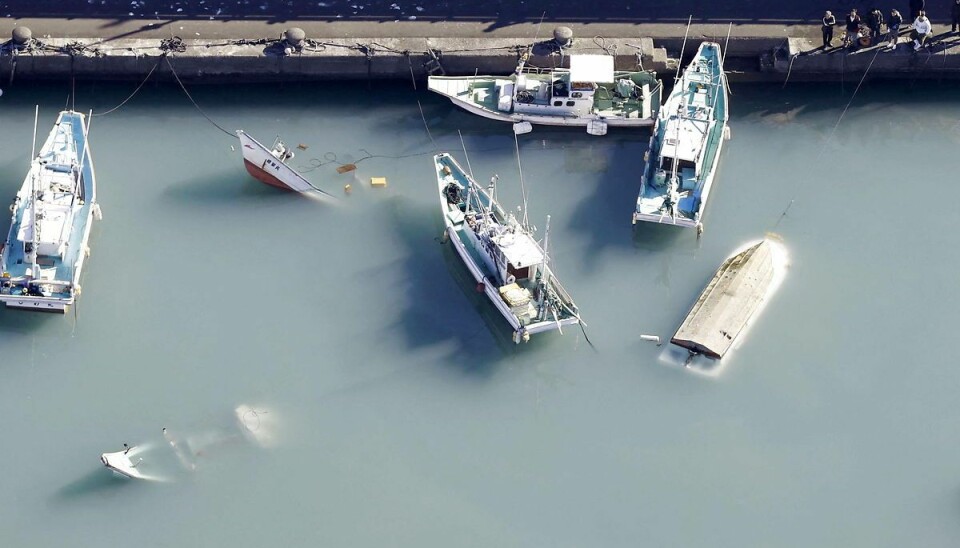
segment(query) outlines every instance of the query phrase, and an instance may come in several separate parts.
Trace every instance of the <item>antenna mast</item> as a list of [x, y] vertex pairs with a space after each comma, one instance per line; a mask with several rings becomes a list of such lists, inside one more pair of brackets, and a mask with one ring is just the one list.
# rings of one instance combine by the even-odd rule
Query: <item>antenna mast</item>
[[467, 152], [462, 134], [458, 128], [458, 134], [460, 138], [461, 143], [468, 169], [471, 179], [475, 179], [472, 170]]
[[515, 142], [515, 147], [521, 188], [523, 209], [523, 213], [522, 224], [524, 228], [528, 228], [527, 209], [527, 194], [525, 187], [520, 159], [520, 154], [517, 134], [514, 132]]
[[675, 76], [675, 80], [680, 78], [679, 76], [682, 64], [682, 60], [685, 49], [685, 45], [692, 20], [692, 15], [688, 16], [688, 21], [681, 50], [679, 60], [678, 58], [677, 71]]

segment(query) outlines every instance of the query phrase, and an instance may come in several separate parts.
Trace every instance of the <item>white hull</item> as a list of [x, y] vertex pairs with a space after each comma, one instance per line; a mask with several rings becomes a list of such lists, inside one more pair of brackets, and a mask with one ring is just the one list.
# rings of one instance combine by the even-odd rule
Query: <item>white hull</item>
[[10, 231], [0, 253], [0, 300], [6, 307], [24, 310], [65, 313], [80, 294], [80, 277], [89, 250], [88, 246], [93, 220], [101, 218], [96, 200], [96, 179], [84, 115], [70, 111], [63, 111], [40, 151], [31, 163], [31, 168], [11, 207]]
[[585, 127], [593, 121], [599, 120], [604, 122], [611, 127], [649, 127], [655, 124], [653, 118], [635, 118], [607, 117], [591, 114], [574, 117], [567, 116], [545, 115], [525, 114], [517, 113], [509, 114], [484, 108], [473, 103], [453, 97], [447, 96], [453, 104], [471, 113], [493, 120], [516, 123], [523, 122], [528, 122], [535, 125], [562, 127]]
[[448, 236], [459, 256], [470, 272], [478, 286], [482, 285], [484, 293], [490, 302], [495, 306], [502, 316], [510, 325], [515, 334], [515, 339], [524, 332], [531, 335], [548, 331], [559, 329], [566, 326], [579, 324], [579, 318], [568, 318], [558, 321], [542, 321], [524, 326], [499, 295], [495, 286], [487, 282], [482, 271], [475, 263], [447, 217], [445, 215], [445, 222]]
[[[504, 276], [504, 263], [498, 265], [487, 245], [498, 246], [497, 252], [510, 256], [499, 243], [490, 244], [490, 240], [479, 240], [475, 228], [464, 215], [465, 201], [450, 201], [445, 189], [450, 184], [458, 184], [462, 190], [467, 183], [472, 188], [477, 188], [476, 184], [448, 154], [441, 154], [434, 157], [437, 163], [445, 162], [446, 177], [442, 170], [438, 170], [438, 187], [446, 234], [457, 254], [470, 272], [478, 291], [482, 291], [513, 330], [513, 342], [527, 341], [531, 335], [554, 330], [562, 331], [562, 327], [580, 324], [580, 318], [572, 301], [556, 280], [551, 278], [549, 288], [541, 288], [567, 303], [567, 309], [572, 314], [558, 313], [555, 308], [552, 314], [534, 317], [517, 313], [503, 293], [504, 289], [519, 282], [513, 275]], [[524, 258], [517, 255], [505, 260], [515, 267], [538, 265], [544, 260], [543, 252], [531, 235], [521, 230], [520, 234], [536, 247], [536, 251]], [[500, 206], [482, 190], [476, 190], [484, 197], [476, 199], [490, 206], [486, 210], [492, 216], [498, 217], [497, 226], [504, 226], [502, 219], [505, 214]], [[519, 278], [529, 280], [537, 274], [525, 271]], [[455, 179], [459, 175], [466, 182], [460, 183]], [[490, 255], [490, 264], [482, 262]], [[476, 243], [477, 247], [470, 248], [471, 243]], [[512, 243], [507, 245], [517, 245], [512, 237]], [[467, 191], [469, 200], [471, 191]]]
[[65, 313], [74, 302], [75, 298], [63, 299], [48, 297], [39, 297], [19, 296], [1, 295], [0, 300], [9, 308], [38, 311], [42, 312]]
[[319, 194], [320, 196], [332, 198], [332, 196], [315, 187], [300, 174], [274, 155], [269, 149], [241, 130], [237, 130], [237, 134], [240, 140], [245, 167], [251, 176], [268, 185], [287, 190], [303, 193]]

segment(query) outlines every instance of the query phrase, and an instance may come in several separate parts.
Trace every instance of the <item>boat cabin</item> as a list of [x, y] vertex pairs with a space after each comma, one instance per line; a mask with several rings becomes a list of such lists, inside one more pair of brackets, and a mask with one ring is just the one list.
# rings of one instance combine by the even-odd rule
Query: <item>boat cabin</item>
[[532, 115], [569, 116], [582, 116], [590, 114], [595, 102], [595, 95], [599, 83], [614, 83], [613, 57], [605, 55], [573, 55], [571, 59], [571, 68], [555, 70], [549, 75], [539, 75], [522, 72], [516, 75], [515, 84], [504, 81], [498, 82], [499, 87], [498, 110]]
[[543, 254], [536, 242], [528, 233], [505, 231], [491, 238], [498, 251], [495, 255], [497, 269], [503, 284], [510, 284], [521, 280], [532, 279], [535, 275], [538, 267], [544, 260]]
[[37, 256], [62, 258], [72, 229], [75, 210], [79, 205], [75, 201], [78, 173], [73, 166], [65, 162], [57, 162], [55, 157], [51, 162], [42, 161], [30, 176], [36, 177], [36, 190], [31, 202], [25, 201], [23, 217], [17, 236], [18, 240], [23, 243], [25, 254], [29, 256], [35, 252]]

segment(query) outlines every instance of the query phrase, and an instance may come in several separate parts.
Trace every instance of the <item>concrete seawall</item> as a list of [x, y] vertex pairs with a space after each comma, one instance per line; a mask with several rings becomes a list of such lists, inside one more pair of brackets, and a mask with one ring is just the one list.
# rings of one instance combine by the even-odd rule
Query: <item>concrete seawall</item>
[[[575, 38], [569, 47], [560, 48], [553, 39], [533, 43], [514, 38], [473, 37], [469, 38], [386, 38], [382, 37], [314, 39], [299, 39], [296, 46], [284, 39], [230, 39], [126, 38], [105, 40], [100, 38], [25, 38], [22, 30], [18, 39], [11, 39], [0, 48], [0, 85], [31, 79], [93, 79], [140, 80], [153, 71], [155, 79], [172, 79], [171, 66], [183, 81], [200, 83], [291, 81], [354, 79], [423, 79], [429, 74], [467, 75], [476, 73], [503, 74], [513, 71], [521, 54], [531, 51], [531, 65], [545, 67], [560, 66], [571, 53], [607, 53], [615, 56], [616, 68], [626, 70], [641, 66], [665, 76], [675, 71], [684, 37], [637, 38]], [[869, 69], [870, 78], [960, 78], [960, 38], [946, 37], [927, 50], [916, 52], [904, 42], [893, 53], [870, 47], [857, 51], [835, 49], [825, 52], [818, 51], [808, 38], [738, 37], [730, 39], [726, 63], [732, 80], [779, 81], [858, 79]], [[690, 56], [703, 36], [688, 41], [685, 56]]]
[[[94, 39], [50, 39], [34, 40], [20, 47], [9, 41], [0, 53], [0, 79], [60, 79], [64, 78], [135, 79], [145, 77], [155, 66], [158, 77], [170, 77], [171, 64], [183, 81], [216, 83], [220, 82], [388, 78], [396, 79], [423, 78], [429, 74], [511, 73], [524, 52], [531, 51], [531, 64], [544, 67], [560, 65], [569, 53], [613, 53], [617, 69], [633, 69], [639, 64], [650, 70], [664, 71], [672, 67], [664, 49], [655, 48], [650, 38], [608, 39], [598, 45], [590, 41], [576, 41], [572, 47], [561, 50], [552, 40], [532, 44], [512, 39], [468, 38], [356, 38], [346, 39], [308, 40], [297, 49], [283, 40], [166, 40], [133, 39], [104, 42]], [[170, 63], [162, 62], [165, 55]]]

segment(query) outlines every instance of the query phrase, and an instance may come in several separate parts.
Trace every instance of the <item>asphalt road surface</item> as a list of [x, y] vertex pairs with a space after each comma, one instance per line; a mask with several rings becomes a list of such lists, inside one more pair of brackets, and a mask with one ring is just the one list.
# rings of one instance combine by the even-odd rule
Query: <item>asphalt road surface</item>
[[[685, 22], [691, 14], [696, 22], [748, 24], [768, 23], [789, 24], [818, 22], [825, 9], [833, 10], [839, 20], [852, 6], [864, 13], [875, 5], [887, 13], [895, 7], [907, 17], [909, 0], [893, 2], [850, 0], [597, 0], [588, 1], [552, 0], [72, 0], [0, 0], [0, 16], [19, 18], [106, 18], [249, 19], [278, 21], [307, 20], [422, 21], [489, 22], [490, 29], [520, 23], [536, 23], [542, 16], [545, 22], [634, 23], [653, 22]], [[951, 0], [926, 0], [927, 13], [935, 21], [949, 21]]]

